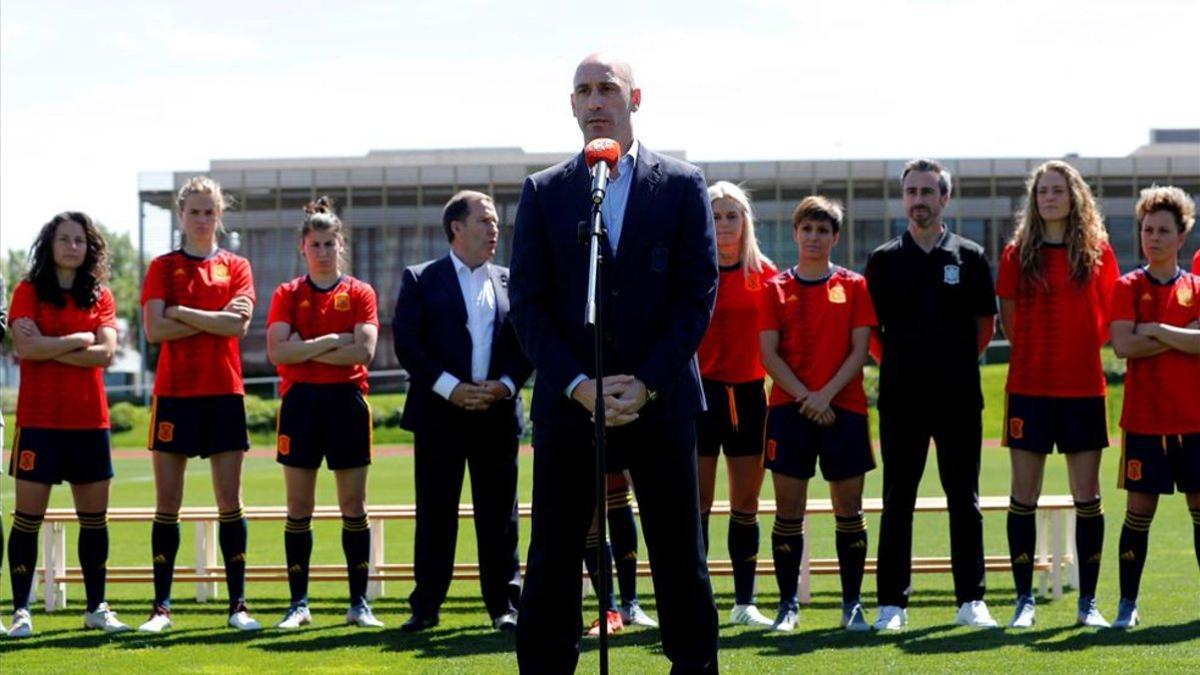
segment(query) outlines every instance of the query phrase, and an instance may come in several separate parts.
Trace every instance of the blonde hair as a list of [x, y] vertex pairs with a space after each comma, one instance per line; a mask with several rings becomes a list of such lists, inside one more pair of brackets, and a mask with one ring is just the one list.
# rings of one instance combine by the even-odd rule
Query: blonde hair
[[1101, 259], [1102, 246], [1108, 239], [1102, 216], [1089, 187], [1079, 172], [1071, 164], [1058, 160], [1050, 160], [1037, 167], [1026, 182], [1026, 200], [1011, 241], [1017, 250], [1021, 280], [1045, 283], [1042, 251], [1045, 235], [1045, 221], [1038, 210], [1036, 197], [1037, 185], [1041, 178], [1051, 171], [1061, 174], [1067, 181], [1070, 200], [1070, 208], [1064, 235], [1071, 278], [1080, 283], [1086, 282]]
[[[226, 198], [220, 184], [215, 180], [206, 176], [196, 176], [187, 180], [179, 190], [176, 198], [177, 210], [181, 217], [181, 225], [186, 198], [194, 194], [211, 194], [217, 211], [218, 221], [216, 232], [217, 238], [225, 236], [225, 230], [219, 219], [221, 214], [226, 210], [227, 206], [232, 206], [232, 200]], [[186, 242], [186, 235], [181, 228], [181, 241]]]
[[1194, 227], [1196, 210], [1194, 200], [1183, 190], [1174, 186], [1163, 186], [1154, 185], [1142, 190], [1135, 208], [1137, 222], [1140, 226], [1145, 216], [1160, 211], [1168, 211], [1173, 215], [1180, 233], [1185, 235]]
[[765, 265], [774, 264], [761, 251], [755, 232], [753, 213], [748, 193], [738, 186], [728, 181], [718, 181], [708, 187], [708, 195], [710, 203], [719, 199], [726, 198], [733, 200], [741, 211], [743, 218], [743, 229], [739, 244], [739, 261], [743, 268], [743, 272], [747, 274], [753, 273], [761, 274]]

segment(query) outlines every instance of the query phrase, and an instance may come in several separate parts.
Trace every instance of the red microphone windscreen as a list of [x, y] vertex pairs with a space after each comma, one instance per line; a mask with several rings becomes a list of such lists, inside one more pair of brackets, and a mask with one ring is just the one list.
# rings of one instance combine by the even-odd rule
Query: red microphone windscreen
[[616, 165], [619, 160], [621, 153], [621, 149], [619, 143], [611, 139], [604, 138], [600, 138], [592, 141], [587, 144], [584, 151], [586, 165], [590, 168], [594, 166], [599, 162], [604, 162], [608, 165], [610, 170], [615, 169]]

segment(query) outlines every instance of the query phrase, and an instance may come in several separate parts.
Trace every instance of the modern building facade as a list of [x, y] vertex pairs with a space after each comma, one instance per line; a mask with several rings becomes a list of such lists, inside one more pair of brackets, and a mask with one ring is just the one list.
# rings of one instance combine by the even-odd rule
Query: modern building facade
[[[150, 251], [166, 249], [179, 222], [172, 216], [174, 191], [192, 175], [207, 174], [219, 181], [237, 205], [224, 218], [225, 227], [236, 235], [237, 251], [252, 261], [259, 303], [244, 354], [248, 372], [267, 371], [264, 340], [267, 306], [275, 285], [304, 272], [296, 241], [304, 203], [322, 194], [333, 197], [349, 230], [352, 273], [374, 285], [379, 295], [382, 333], [374, 368], [396, 367], [390, 336], [392, 309], [403, 267], [445, 253], [448, 247], [440, 219], [442, 206], [457, 189], [474, 189], [493, 195], [503, 225], [497, 261], [507, 262], [517, 203], [525, 176], [567, 158], [570, 153], [527, 153], [518, 148], [373, 151], [362, 157], [291, 159], [213, 160], [207, 170], [174, 172], [168, 176], [142, 177], [140, 192], [144, 237]], [[861, 271], [871, 250], [906, 227], [898, 178], [906, 159], [830, 160], [699, 162], [709, 180], [730, 180], [751, 191], [759, 237], [768, 256], [785, 265], [796, 257], [790, 226], [791, 211], [802, 197], [817, 193], [840, 200], [847, 208], [847, 223], [835, 255], [836, 262]], [[1101, 203], [1113, 245], [1124, 271], [1138, 264], [1139, 254], [1133, 211], [1140, 190], [1153, 184], [1174, 184], [1200, 199], [1200, 129], [1152, 131], [1151, 142], [1125, 157], [1064, 157], [1085, 176]], [[1021, 208], [1028, 173], [1046, 158], [942, 159], [954, 176], [953, 201], [944, 216], [951, 229], [982, 244], [994, 262], [1013, 231], [1015, 213]], [[1200, 240], [1195, 234], [1187, 246], [1188, 259]]]

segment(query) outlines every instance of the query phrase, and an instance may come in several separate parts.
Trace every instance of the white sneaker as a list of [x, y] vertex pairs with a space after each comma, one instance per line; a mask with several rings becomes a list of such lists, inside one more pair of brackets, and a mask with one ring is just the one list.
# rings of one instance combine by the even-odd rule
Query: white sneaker
[[32, 619], [28, 609], [19, 609], [14, 612], [12, 620], [12, 625], [7, 632], [7, 636], [11, 638], [22, 638], [31, 636], [33, 633]]
[[282, 620], [277, 623], [275, 627], [282, 630], [289, 630], [296, 629], [303, 625], [312, 623], [311, 613], [306, 605], [298, 604], [290, 606]]
[[383, 628], [384, 624], [374, 616], [372, 611], [369, 605], [364, 602], [350, 608], [346, 615], [346, 623], [360, 627]]
[[262, 624], [250, 616], [244, 602], [239, 602], [230, 615], [227, 622], [229, 626], [242, 631], [254, 631], [261, 630]]
[[885, 605], [878, 608], [879, 615], [874, 625], [875, 631], [898, 631], [904, 628], [907, 624], [907, 613], [905, 608], [893, 605]]
[[619, 611], [623, 623], [627, 626], [658, 627], [658, 622], [647, 614], [640, 606], [637, 601], [626, 604], [621, 604]]
[[1094, 597], [1081, 597], [1078, 602], [1077, 624], [1083, 626], [1093, 628], [1110, 628], [1111, 625], [1098, 610]]
[[991, 615], [985, 602], [981, 600], [976, 600], [963, 603], [957, 613], [955, 623], [960, 625], [978, 628], [995, 628], [999, 626]]
[[148, 620], [138, 627], [138, 632], [160, 633], [170, 628], [173, 624], [170, 610], [162, 606], [155, 606]]
[[1009, 628], [1032, 628], [1036, 621], [1035, 610], [1035, 602], [1032, 596], [1022, 596], [1017, 599], [1013, 617], [1009, 624]]
[[732, 609], [730, 615], [730, 622], [736, 625], [763, 626], [771, 626], [774, 622], [769, 618], [764, 616], [754, 604], [735, 604]]
[[84, 628], [90, 628], [99, 629], [107, 633], [118, 633], [132, 630], [129, 626], [118, 620], [116, 612], [111, 610], [107, 602], [103, 602], [98, 605], [95, 611], [84, 613]]
[[842, 617], [840, 625], [848, 631], [853, 632], [867, 632], [871, 630], [870, 624], [866, 621], [864, 609], [860, 603], [856, 602], [849, 605], [844, 605]]
[[777, 618], [772, 623], [771, 630], [783, 632], [790, 632], [794, 630], [798, 620], [798, 606], [790, 602], [780, 602]]
[[1119, 629], [1129, 629], [1137, 626], [1140, 622], [1136, 601], [1122, 598], [1119, 603], [1117, 616], [1111, 627]]

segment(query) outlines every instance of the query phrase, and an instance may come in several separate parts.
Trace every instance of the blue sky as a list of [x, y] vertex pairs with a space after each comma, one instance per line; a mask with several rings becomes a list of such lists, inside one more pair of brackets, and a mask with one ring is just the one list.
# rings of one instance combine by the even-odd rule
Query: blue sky
[[571, 73], [580, 57], [598, 49], [623, 54], [632, 62], [645, 99], [635, 118], [636, 134], [651, 147], [684, 149], [696, 160], [896, 157], [1124, 155], [1146, 141], [1150, 127], [1200, 126], [1195, 49], [1200, 3], [1189, 0], [1010, 2], [903, 0], [876, 2], [554, 2], [107, 2], [5, 0], [0, 5], [0, 249], [26, 247], [39, 225], [64, 208], [82, 209], [119, 230], [135, 227], [138, 171], [204, 169], [213, 158], [355, 155], [386, 148], [517, 146], [537, 152], [577, 148], [580, 139], [568, 106]]

